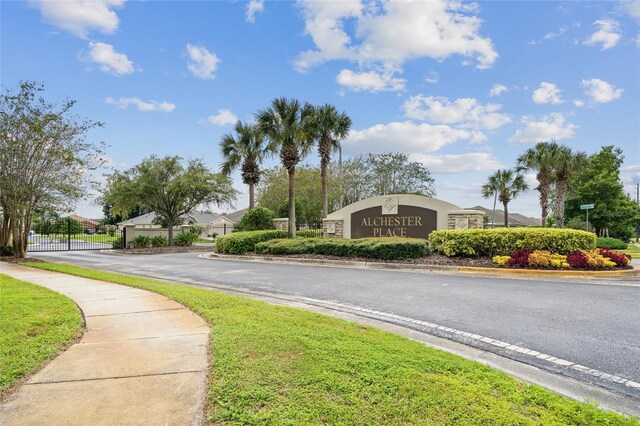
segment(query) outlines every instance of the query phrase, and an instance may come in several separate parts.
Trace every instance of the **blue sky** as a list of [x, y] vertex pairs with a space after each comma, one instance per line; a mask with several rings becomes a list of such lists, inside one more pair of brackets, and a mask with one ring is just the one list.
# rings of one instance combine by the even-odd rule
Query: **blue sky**
[[[48, 100], [77, 99], [76, 113], [106, 125], [90, 133], [90, 140], [107, 142], [110, 165], [119, 169], [131, 167], [150, 154], [203, 158], [215, 170], [220, 165], [218, 142], [237, 120], [252, 120], [255, 110], [268, 106], [273, 97], [293, 97], [316, 104], [330, 103], [352, 116], [354, 129], [343, 145], [346, 156], [369, 152], [402, 151], [431, 168], [439, 198], [463, 207], [492, 204], [478, 194], [487, 176], [499, 168], [513, 167], [517, 156], [538, 141], [553, 139], [590, 154], [611, 143], [625, 151], [623, 177], [628, 193], [640, 175], [640, 1], [600, 2], [450, 2], [434, 1], [370, 2], [154, 1], [3, 1], [1, 2], [1, 79], [3, 87], [12, 88], [22, 79], [45, 82]], [[511, 210], [538, 217], [537, 192], [530, 190], [512, 203]], [[100, 208], [85, 200], [76, 207], [79, 214], [100, 217]], [[235, 175], [236, 187], [243, 192], [235, 207], [248, 205], [246, 189]], [[318, 164], [316, 155], [310, 155], [306, 162]], [[275, 157], [264, 166], [277, 165]]]

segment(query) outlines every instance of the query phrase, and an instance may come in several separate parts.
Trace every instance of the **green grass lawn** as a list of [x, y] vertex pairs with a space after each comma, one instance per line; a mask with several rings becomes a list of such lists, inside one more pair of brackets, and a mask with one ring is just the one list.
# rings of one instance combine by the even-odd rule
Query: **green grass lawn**
[[[117, 239], [117, 235], [111, 236], [108, 234], [84, 234], [81, 233], [77, 234], [71, 234], [71, 241], [80, 241], [95, 242], [107, 244], [111, 244], [116, 237]], [[64, 240], [64, 242], [68, 241], [69, 236], [66, 234], [43, 234], [37, 236], [29, 242], [31, 243], [35, 243], [43, 237], [56, 241]]]
[[640, 247], [638, 247], [630, 243], [625, 250], [620, 250], [621, 252], [629, 254], [632, 258], [640, 258]]
[[330, 317], [207, 290], [138, 277], [99, 271], [67, 265], [44, 263], [25, 263], [30, 266], [142, 288], [165, 295], [185, 305], [206, 319], [211, 326], [210, 344], [212, 357], [207, 409], [209, 422], [215, 424], [270, 425], [311, 425], [320, 424], [343, 425], [485, 425], [489, 424], [514, 425], [542, 424], [549, 425], [638, 425], [638, 421], [560, 396], [537, 386], [529, 385], [488, 367], [387, 332]]
[[0, 274], [0, 397], [4, 396], [12, 386], [54, 357], [78, 337], [83, 325], [81, 313], [73, 302], [64, 296], [43, 287], [31, 284]]

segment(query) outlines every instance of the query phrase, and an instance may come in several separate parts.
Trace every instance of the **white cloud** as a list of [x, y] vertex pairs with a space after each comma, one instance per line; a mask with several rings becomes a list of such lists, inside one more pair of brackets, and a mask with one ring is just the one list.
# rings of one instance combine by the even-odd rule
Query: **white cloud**
[[429, 168], [432, 173], [440, 173], [444, 174], [453, 173], [476, 172], [483, 171], [494, 171], [505, 167], [502, 163], [495, 158], [491, 154], [483, 152], [475, 152], [471, 153], [454, 155], [438, 155], [412, 154], [410, 157], [411, 161], [416, 161], [421, 163], [425, 166]]
[[585, 94], [590, 97], [593, 102], [598, 103], [605, 103], [610, 102], [620, 97], [624, 90], [619, 88], [617, 88], [609, 83], [600, 79], [594, 78], [587, 80], [582, 80], [581, 85], [585, 90]]
[[549, 40], [559, 37], [565, 34], [568, 30], [568, 26], [567, 25], [563, 25], [555, 32], [550, 32], [544, 35], [542, 39], [538, 41], [534, 40], [527, 42], [527, 44], [532, 45], [537, 45]]
[[136, 97], [129, 97], [116, 99], [109, 97], [104, 100], [108, 105], [115, 105], [122, 109], [126, 108], [130, 105], [134, 105], [139, 111], [146, 112], [152, 111], [169, 112], [173, 111], [176, 107], [175, 104], [164, 101], [160, 102], [152, 100], [150, 101], [144, 101]]
[[463, 127], [478, 129], [484, 129], [493, 130], [509, 123], [511, 120], [508, 115], [499, 112], [502, 107], [500, 104], [481, 104], [477, 99], [471, 98], [461, 98], [451, 102], [448, 98], [419, 95], [410, 98], [404, 103], [403, 108], [407, 117], [427, 121], [434, 123], [449, 124], [457, 124]]
[[134, 66], [132, 61], [128, 59], [124, 53], [120, 53], [114, 50], [113, 46], [102, 42], [89, 42], [89, 52], [85, 60], [98, 64], [100, 68], [103, 72], [119, 76], [134, 73]]
[[489, 92], [489, 96], [492, 97], [497, 97], [503, 94], [508, 92], [508, 88], [505, 86], [501, 84], [494, 84], [491, 88]]
[[255, 23], [255, 14], [263, 12], [264, 8], [264, 0], [250, 0], [247, 5], [246, 10], [246, 21], [250, 23]]
[[637, 20], [640, 20], [640, 1], [636, 0], [622, 0], [618, 2], [618, 9], [622, 12], [628, 15], [628, 16]]
[[540, 87], [534, 91], [532, 97], [533, 101], [537, 104], [559, 104], [563, 102], [560, 93], [560, 89], [554, 84], [545, 82], [541, 82]]
[[472, 132], [466, 130], [456, 129], [446, 125], [416, 124], [409, 121], [403, 122], [393, 122], [386, 124], [378, 124], [366, 129], [351, 131], [343, 146], [351, 153], [398, 151], [409, 153], [417, 153], [434, 152], [449, 144], [462, 140], [470, 140], [473, 136]]
[[522, 120], [523, 127], [517, 130], [515, 134], [507, 141], [510, 143], [535, 143], [543, 141], [558, 140], [574, 138], [575, 129], [579, 126], [565, 122], [565, 117], [560, 113], [553, 113], [543, 117], [538, 121], [530, 117], [523, 117]]
[[436, 72], [432, 71], [425, 77], [425, 81], [431, 84], [437, 84], [439, 81], [439, 74]]
[[584, 44], [592, 46], [593, 45], [601, 44], [601, 50], [609, 49], [617, 45], [622, 36], [619, 23], [612, 19], [608, 18], [606, 19], [602, 19], [594, 22], [594, 25], [598, 27], [597, 31], [584, 41]]
[[405, 87], [406, 80], [393, 77], [393, 73], [378, 73], [373, 71], [367, 72], [354, 72], [344, 68], [338, 75], [336, 79], [339, 84], [348, 88], [354, 91], [368, 91], [372, 92], [387, 91], [402, 91]]
[[211, 124], [219, 126], [223, 126], [227, 125], [234, 124], [239, 120], [230, 110], [226, 109], [218, 109], [216, 115], [212, 115], [207, 118], [207, 122]]
[[585, 104], [584, 100], [579, 99], [575, 99], [573, 102], [576, 107], [584, 107], [585, 105]]
[[41, 0], [29, 2], [38, 9], [45, 20], [56, 26], [66, 30], [79, 37], [86, 38], [88, 34], [91, 30], [96, 30], [106, 34], [112, 34], [117, 30], [119, 23], [118, 17], [113, 9], [121, 7], [124, 3], [124, 0], [76, 0], [58, 1]]
[[190, 72], [195, 76], [202, 79], [212, 79], [216, 76], [214, 74], [219, 64], [220, 60], [215, 53], [208, 51], [205, 47], [187, 44], [186, 48], [189, 61], [187, 66]]
[[[297, 70], [304, 71], [323, 62], [334, 60], [347, 60], [356, 62], [364, 67], [377, 66], [396, 68], [401, 67], [405, 61], [425, 57], [442, 60], [452, 55], [459, 55], [476, 59], [478, 68], [487, 68], [493, 65], [498, 57], [491, 40], [480, 35], [481, 20], [473, 14], [478, 8], [456, 1], [448, 2], [443, 0], [404, 2], [363, 3], [359, 1], [320, 2], [311, 0], [300, 0], [305, 22], [305, 30], [312, 38], [317, 49], [302, 52], [294, 63]], [[352, 36], [345, 28], [345, 24], [353, 25]]]

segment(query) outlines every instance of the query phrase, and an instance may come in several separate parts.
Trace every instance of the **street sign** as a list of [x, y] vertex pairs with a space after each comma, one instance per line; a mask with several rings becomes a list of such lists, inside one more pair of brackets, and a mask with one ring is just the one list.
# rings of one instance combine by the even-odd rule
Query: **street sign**
[[583, 210], [593, 209], [594, 208], [594, 204], [583, 204], [585, 205], [580, 205], [580, 209]]

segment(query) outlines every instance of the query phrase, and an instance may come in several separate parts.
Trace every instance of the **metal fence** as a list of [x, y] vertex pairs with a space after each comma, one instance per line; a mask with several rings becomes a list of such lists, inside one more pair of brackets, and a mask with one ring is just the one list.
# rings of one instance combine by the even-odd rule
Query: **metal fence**
[[297, 235], [307, 237], [317, 237], [319, 238], [323, 236], [323, 226], [322, 222], [311, 222], [307, 223], [296, 223], [296, 231]]
[[77, 250], [94, 250], [118, 248], [122, 248], [122, 241], [124, 241], [124, 232], [111, 225], [103, 225], [95, 221], [87, 220], [80, 220], [69, 218], [62, 218], [50, 220], [39, 220], [35, 221], [30, 232], [28, 244], [28, 252], [72, 251]]

